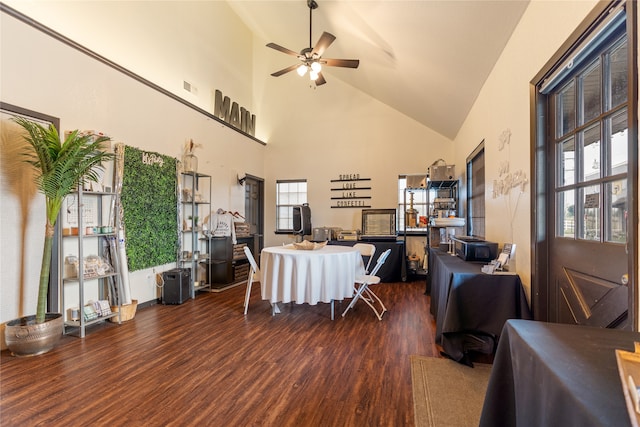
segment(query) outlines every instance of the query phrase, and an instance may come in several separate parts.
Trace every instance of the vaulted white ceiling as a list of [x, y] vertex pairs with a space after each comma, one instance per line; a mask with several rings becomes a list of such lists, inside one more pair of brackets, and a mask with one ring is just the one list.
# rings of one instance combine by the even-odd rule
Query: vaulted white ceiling
[[[322, 72], [329, 86], [334, 79], [339, 79], [373, 97], [450, 139], [455, 137], [482, 87], [528, 4], [528, 0], [416, 0], [412, 1], [390, 0], [361, 1], [345, 0], [317, 0], [319, 7], [313, 11], [312, 45], [316, 42], [324, 30], [336, 36], [335, 42], [328, 48], [323, 58], [360, 59], [359, 69], [325, 67]], [[309, 45], [309, 10], [306, 0], [278, 1], [229, 0], [229, 4], [256, 36], [266, 42], [272, 42], [297, 52]], [[296, 63], [297, 59], [266, 47], [273, 57], [274, 71]], [[301, 79], [294, 71], [276, 78]]]

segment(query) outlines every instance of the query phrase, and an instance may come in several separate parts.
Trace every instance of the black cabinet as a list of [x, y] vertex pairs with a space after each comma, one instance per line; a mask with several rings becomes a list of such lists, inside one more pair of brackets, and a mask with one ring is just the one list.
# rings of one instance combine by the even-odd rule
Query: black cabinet
[[254, 235], [246, 237], [237, 237], [235, 245], [230, 237], [213, 237], [208, 239], [209, 249], [208, 247], [209, 256], [208, 281], [211, 285], [213, 289], [218, 289], [241, 282], [246, 281], [250, 270], [250, 266], [244, 252], [244, 246], [248, 246], [255, 253], [254, 244]]

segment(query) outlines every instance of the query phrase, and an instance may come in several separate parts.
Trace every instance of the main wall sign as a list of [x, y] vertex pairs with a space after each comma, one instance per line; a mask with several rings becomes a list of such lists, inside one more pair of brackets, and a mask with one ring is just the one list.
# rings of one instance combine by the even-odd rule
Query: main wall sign
[[231, 102], [230, 97], [224, 96], [220, 90], [215, 90], [214, 111], [214, 115], [234, 127], [252, 136], [255, 136], [255, 116], [243, 107], [241, 107], [235, 102]]

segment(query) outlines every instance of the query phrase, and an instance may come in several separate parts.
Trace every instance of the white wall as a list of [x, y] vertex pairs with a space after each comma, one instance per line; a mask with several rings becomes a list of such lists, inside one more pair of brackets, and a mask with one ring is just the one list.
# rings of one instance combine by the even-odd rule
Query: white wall
[[[358, 193], [371, 195], [371, 207], [376, 208], [397, 208], [397, 179], [400, 174], [426, 174], [427, 167], [438, 158], [452, 159], [453, 147], [450, 140], [368, 96], [355, 90], [327, 72], [327, 84], [317, 89], [311, 89], [305, 79], [291, 73], [277, 78], [270, 77], [267, 81], [256, 78], [256, 91], [265, 101], [255, 103], [264, 107], [259, 112], [261, 120], [269, 128], [262, 132], [267, 135], [269, 142], [266, 150], [265, 165], [267, 184], [266, 192], [267, 198], [265, 244], [270, 245], [290, 240], [291, 236], [274, 235], [275, 210], [269, 208], [275, 204], [275, 179], [308, 178], [309, 201], [313, 226], [333, 226], [349, 229], [361, 229], [361, 208], [330, 208], [337, 203], [329, 198], [340, 195], [330, 191], [332, 179], [337, 179], [339, 174], [358, 173], [362, 177], [371, 178], [371, 191]], [[259, 69], [256, 65], [256, 76], [268, 75], [269, 60], [261, 60], [267, 49], [254, 49], [255, 64], [268, 64]], [[255, 41], [254, 46], [265, 46], [261, 41]]]
[[[360, 228], [360, 209], [330, 209], [330, 181], [340, 173], [356, 173], [372, 179], [372, 207], [397, 207], [397, 175], [406, 173], [413, 174], [426, 173], [427, 166], [439, 158], [452, 159], [453, 145], [450, 140], [344, 84], [328, 70], [324, 70], [329, 84], [317, 90], [310, 89], [306, 81], [293, 73], [277, 78], [268, 75], [281, 65], [280, 58], [264, 46], [269, 41], [247, 37], [248, 31], [226, 2], [117, 2], [107, 2], [25, 1], [9, 0], [8, 4], [87, 47], [208, 111], [212, 110], [211, 92], [216, 89], [256, 114], [256, 137], [268, 143], [264, 177], [266, 190], [265, 245], [277, 244], [292, 237], [275, 235], [275, 179], [304, 178], [309, 179], [309, 201], [312, 208], [312, 221], [315, 226], [337, 226], [347, 229]], [[183, 79], [198, 86], [197, 96], [182, 90]]]
[[[6, 4], [61, 34], [196, 105], [206, 110], [212, 110], [212, 90], [223, 88], [224, 94], [251, 110], [252, 88], [247, 83], [252, 77], [251, 33], [225, 1], [117, 1], [103, 0], [81, 1], [53, 0], [7, 0]], [[182, 88], [185, 80], [197, 88], [197, 93], [189, 93]]]
[[[596, 1], [574, 1], [552, 2], [544, 0], [532, 0], [490, 75], [455, 140], [455, 162], [463, 166], [466, 158], [481, 141], [485, 139], [486, 217], [486, 239], [502, 243], [512, 241], [517, 244], [517, 270], [527, 291], [530, 295], [531, 259], [530, 219], [531, 213], [530, 198], [531, 186], [527, 184], [523, 192], [514, 187], [508, 195], [494, 198], [492, 194], [494, 180], [499, 180], [499, 167], [502, 162], [509, 161], [511, 173], [522, 169], [530, 180], [530, 107], [529, 82], [543, 67], [590, 11], [594, 8]], [[506, 131], [510, 132], [510, 143], [503, 149], [499, 150], [500, 136]]]
[[[0, 65], [0, 91], [3, 102], [61, 118], [61, 130], [90, 129], [102, 132], [112, 137], [114, 141], [179, 158], [185, 140], [191, 138], [204, 146], [195, 151], [199, 158], [199, 171], [213, 176], [213, 210], [219, 207], [241, 211], [244, 206], [244, 189], [237, 184], [237, 175], [240, 171], [259, 176], [264, 176], [264, 146], [111, 68], [57, 41], [3, 13], [0, 17], [0, 34], [2, 58]], [[3, 280], [0, 286], [0, 323], [19, 316], [34, 314], [44, 229], [43, 198], [39, 194], [31, 212], [26, 240], [27, 254], [25, 261], [27, 290], [24, 300], [20, 301], [18, 283], [20, 260], [16, 252], [20, 238], [18, 234], [20, 220], [15, 198], [5, 192], [4, 177], [0, 187], [0, 234], [2, 241], [0, 253]], [[130, 273], [132, 297], [142, 302], [154, 300], [158, 295], [151, 269]], [[232, 90], [236, 83], [221, 81], [222, 85]], [[244, 56], [250, 56], [251, 44], [245, 48]], [[159, 266], [160, 272], [174, 266]]]
[[[217, 88], [257, 116], [256, 136], [269, 144], [265, 147], [229, 129], [2, 14], [1, 33], [0, 93], [3, 101], [61, 118], [62, 129], [98, 129], [129, 145], [177, 157], [186, 137], [206, 145], [198, 154], [201, 170], [214, 176], [213, 206], [242, 211], [243, 189], [235, 184], [236, 174], [248, 173], [266, 179], [265, 245], [274, 245], [290, 238], [273, 234], [276, 179], [308, 178], [313, 224], [319, 226], [360, 227], [359, 209], [330, 209], [330, 180], [345, 172], [372, 178], [372, 207], [396, 207], [397, 175], [424, 173], [433, 160], [443, 158], [463, 175], [465, 159], [481, 140], [486, 140], [487, 188], [487, 239], [499, 242], [514, 241], [518, 246], [518, 269], [528, 293], [530, 285], [530, 186], [520, 195], [514, 190], [509, 197], [491, 198], [491, 185], [501, 161], [509, 160], [511, 169], [529, 171], [529, 82], [594, 6], [596, 1], [532, 1], [454, 142], [342, 83], [327, 70], [328, 85], [314, 91], [294, 73], [277, 78], [267, 77], [279, 64], [263, 45], [267, 42], [252, 35], [224, 2], [118, 2], [116, 11], [105, 6], [114, 2], [28, 2], [11, 0], [7, 3], [206, 110], [212, 111], [212, 91]], [[17, 278], [15, 201], [2, 191], [0, 198], [1, 265], [2, 271], [0, 323], [16, 317], [19, 311], [32, 314], [36, 294], [32, 288], [22, 309], [18, 310]], [[27, 268], [29, 283], [37, 283], [43, 218], [34, 213], [29, 224]], [[133, 296], [143, 302], [156, 298], [156, 291], [147, 271], [132, 274]], [[498, 151], [498, 138], [507, 129], [512, 134], [508, 150]], [[187, 31], [204, 21], [209, 24], [199, 38]], [[183, 79], [199, 88], [196, 95], [183, 92]], [[150, 25], [144, 16], [152, 16], [163, 25]], [[170, 19], [185, 8], [180, 20]], [[162, 7], [149, 9], [150, 3]], [[176, 21], [187, 23], [177, 28]]]
[[327, 84], [317, 89], [310, 88], [307, 80], [292, 72], [276, 78], [268, 75], [273, 71], [282, 68], [282, 58], [263, 46], [269, 41], [256, 37], [253, 42], [254, 90], [254, 108], [259, 119], [256, 132], [268, 141], [265, 157], [266, 201], [265, 222], [265, 245], [278, 245], [292, 240], [293, 236], [275, 235], [275, 182], [279, 179], [307, 179], [313, 225], [361, 229], [361, 208], [330, 208], [337, 203], [330, 198], [339, 194], [330, 191], [332, 179], [337, 179], [339, 174], [356, 173], [371, 180], [372, 191], [359, 193], [370, 195], [372, 208], [397, 208], [397, 179], [400, 174], [426, 174], [427, 167], [438, 158], [453, 159], [452, 141], [344, 83], [339, 78], [340, 73], [352, 73], [358, 70], [324, 69]]
[[[372, 179], [372, 207], [396, 207], [397, 175], [423, 173], [436, 158], [452, 158], [453, 149], [451, 141], [346, 85], [327, 72], [328, 85], [315, 91], [293, 75], [277, 79], [269, 77], [273, 59], [263, 61], [267, 49], [262, 48], [266, 42], [247, 37], [246, 28], [241, 25], [212, 25], [227, 36], [217, 33], [210, 38], [209, 54], [216, 60], [208, 66], [212, 73], [190, 81], [198, 87], [198, 95], [183, 94], [180, 61], [194, 61], [192, 56], [179, 56], [184, 50], [177, 41], [166, 47], [167, 54], [132, 55], [142, 47], [156, 53], [158, 47], [146, 45], [157, 36], [166, 46], [165, 27], [146, 26], [125, 36], [131, 26], [105, 25], [109, 30], [91, 31], [83, 25], [73, 25], [84, 13], [97, 14], [59, 1], [60, 7], [49, 7], [49, 3], [9, 2], [19, 10], [31, 13], [49, 26], [68, 36], [77, 37], [76, 41], [119, 64], [168, 89], [207, 111], [212, 111], [212, 92], [216, 88], [257, 115], [256, 136], [269, 142], [265, 147], [6, 15], [0, 15], [2, 59], [0, 66], [2, 101], [61, 118], [61, 129], [93, 129], [110, 135], [117, 142], [178, 157], [185, 139], [191, 138], [205, 146], [198, 150], [199, 170], [213, 176], [214, 187], [212, 207], [243, 211], [244, 191], [236, 183], [236, 175], [246, 173], [266, 179], [266, 245], [277, 244], [288, 237], [274, 235], [275, 179], [308, 178], [314, 224], [360, 228], [360, 209], [330, 209], [330, 181], [342, 173], [356, 173]], [[19, 261], [15, 255], [18, 219], [13, 216], [16, 201], [0, 187], [2, 247], [0, 251], [4, 281], [0, 285], [1, 298], [0, 323], [34, 311], [41, 250], [43, 215], [33, 215], [27, 238], [27, 281], [30, 285], [24, 302], [20, 304], [17, 283]], [[142, 302], [153, 300], [158, 295], [150, 269], [131, 273], [132, 297]], [[215, 12], [204, 10], [212, 21], [235, 22], [235, 16], [218, 2], [192, 2], [189, 6], [206, 5], [216, 8]], [[99, 20], [112, 19], [140, 11], [126, 9], [140, 2], [121, 2], [118, 16], [100, 9]], [[177, 55], [175, 60], [158, 64], [154, 60]], [[178, 40], [185, 31], [173, 31], [171, 36]], [[161, 271], [173, 266], [158, 266]]]

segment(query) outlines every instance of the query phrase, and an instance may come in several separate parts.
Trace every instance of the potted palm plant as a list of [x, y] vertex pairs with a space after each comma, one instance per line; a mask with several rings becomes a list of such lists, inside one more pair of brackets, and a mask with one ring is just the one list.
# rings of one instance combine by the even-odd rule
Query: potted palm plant
[[12, 320], [7, 323], [5, 329], [5, 339], [8, 347], [14, 355], [21, 356], [33, 355], [45, 353], [55, 347], [63, 333], [63, 314], [46, 312], [46, 304], [55, 227], [60, 209], [66, 196], [77, 190], [77, 186], [86, 181], [98, 182], [99, 177], [98, 172], [102, 167], [102, 162], [112, 158], [113, 154], [101, 150], [101, 145], [110, 138], [103, 136], [96, 137], [76, 131], [70, 132], [62, 143], [56, 127], [52, 125], [46, 127], [39, 123], [20, 117], [16, 117], [12, 119], [26, 131], [25, 138], [27, 144], [20, 160], [27, 166], [34, 168], [36, 189], [45, 196], [45, 215], [46, 219], [44, 244], [39, 283], [36, 314]]

